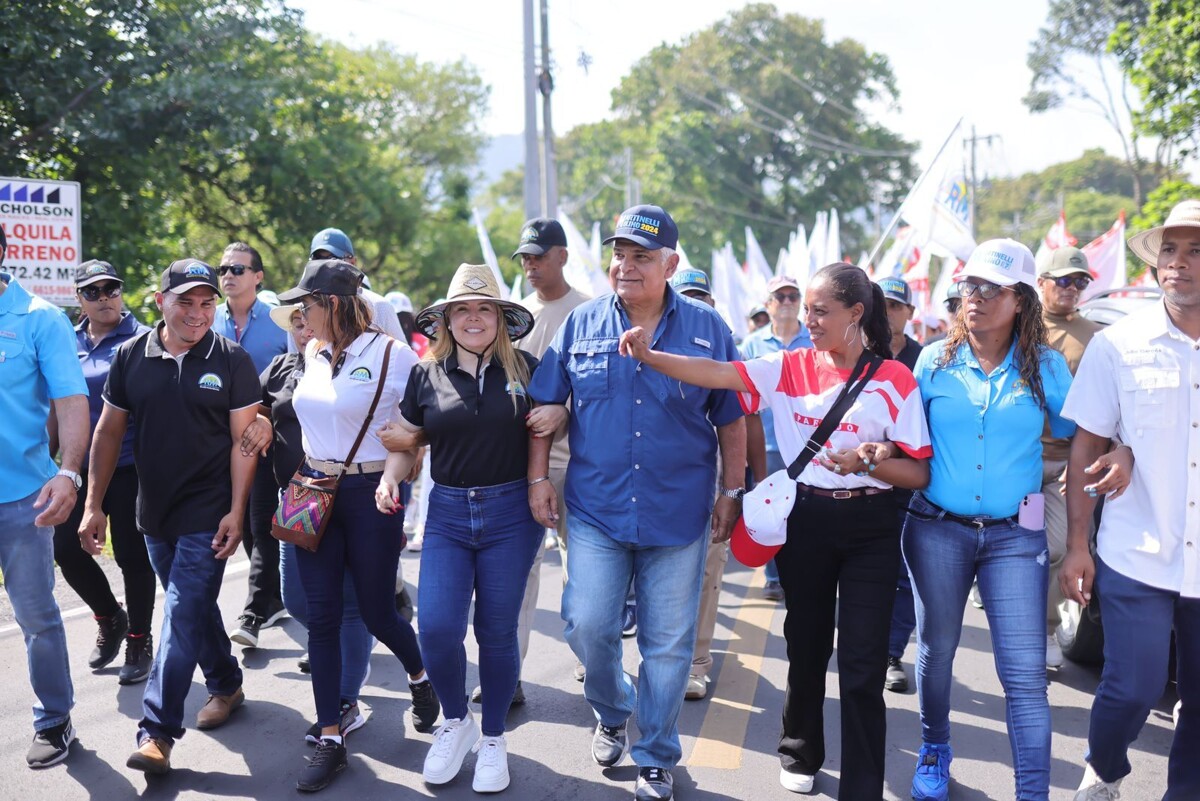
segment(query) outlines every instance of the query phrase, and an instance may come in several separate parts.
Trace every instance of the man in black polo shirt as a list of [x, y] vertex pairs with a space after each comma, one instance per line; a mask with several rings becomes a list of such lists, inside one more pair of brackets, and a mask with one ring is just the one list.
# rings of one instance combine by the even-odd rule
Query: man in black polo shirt
[[156, 302], [164, 318], [156, 328], [121, 345], [114, 358], [104, 391], [105, 406], [93, 437], [88, 499], [81, 529], [83, 536], [98, 531], [104, 520], [100, 506], [112, 474], [128, 419], [133, 415], [135, 463], [139, 474], [137, 524], [146, 537], [151, 562], [166, 591], [163, 625], [155, 661], [145, 689], [137, 748], [126, 765], [150, 773], [166, 773], [173, 742], [184, 734], [182, 723], [185, 700], [197, 663], [204, 673], [209, 698], [197, 718], [198, 729], [219, 727], [243, 701], [242, 674], [225, 633], [217, 603], [226, 559], [237, 550], [258, 454], [241, 446], [243, 431], [254, 421], [261, 393], [253, 362], [243, 348], [211, 332], [219, 290], [215, 269], [197, 260], [175, 261], [163, 274]]

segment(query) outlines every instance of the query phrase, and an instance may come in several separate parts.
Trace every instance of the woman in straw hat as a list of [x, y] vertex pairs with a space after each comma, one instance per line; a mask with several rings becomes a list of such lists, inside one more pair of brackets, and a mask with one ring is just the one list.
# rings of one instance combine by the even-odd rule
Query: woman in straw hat
[[[455, 778], [468, 751], [478, 752], [473, 783], [476, 792], [499, 792], [509, 785], [504, 721], [518, 681], [518, 618], [526, 581], [543, 532], [530, 513], [527, 492], [528, 434], [525, 421], [533, 406], [525, 388], [538, 360], [513, 345], [533, 327], [530, 311], [502, 298], [499, 284], [488, 266], [462, 264], [455, 273], [444, 301], [423, 309], [415, 325], [433, 341], [430, 350], [413, 371], [401, 407], [401, 428], [422, 434], [430, 445], [432, 488], [425, 531], [419, 587], [420, 639], [432, 682], [444, 704], [445, 722], [437, 732], [424, 764], [423, 777], [428, 784], [444, 784]], [[475, 637], [479, 646], [482, 695], [482, 735], [467, 706], [465, 636], [472, 596], [475, 600]], [[395, 510], [398, 498], [394, 487], [381, 485], [376, 497], [381, 511]], [[411, 467], [412, 451], [391, 454], [402, 475]]]

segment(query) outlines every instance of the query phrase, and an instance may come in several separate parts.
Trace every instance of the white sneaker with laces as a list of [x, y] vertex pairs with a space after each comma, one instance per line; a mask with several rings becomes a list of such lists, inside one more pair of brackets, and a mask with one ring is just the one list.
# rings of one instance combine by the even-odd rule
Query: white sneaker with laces
[[500, 792], [508, 787], [510, 780], [507, 763], [506, 738], [502, 735], [496, 737], [482, 736], [472, 749], [477, 755], [474, 777], [472, 787], [475, 792], [482, 793]]
[[1056, 634], [1052, 633], [1047, 636], [1046, 652], [1045, 663], [1048, 668], [1060, 668], [1064, 663], [1064, 655]]
[[781, 768], [779, 779], [781, 786], [790, 791], [796, 793], [812, 793], [815, 782], [815, 776], [801, 773], [794, 773]]
[[1074, 801], [1117, 801], [1120, 797], [1119, 787], [1121, 783], [1121, 779], [1111, 783], [1103, 781], [1095, 772], [1090, 763], [1085, 763], [1085, 773], [1082, 781], [1074, 796]]
[[459, 772], [464, 758], [479, 738], [479, 729], [469, 712], [463, 719], [447, 719], [442, 726], [435, 731], [433, 743], [424, 761], [423, 776], [425, 782], [435, 785], [445, 784], [453, 779]]

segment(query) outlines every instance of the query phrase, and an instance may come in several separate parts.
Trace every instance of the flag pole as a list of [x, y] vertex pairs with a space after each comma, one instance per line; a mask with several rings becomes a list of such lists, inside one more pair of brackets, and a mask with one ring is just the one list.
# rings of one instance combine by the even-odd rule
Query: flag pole
[[962, 124], [964, 118], [960, 117], [931, 161], [915, 182], [883, 231], [869, 256], [868, 263], [874, 265], [884, 243], [896, 226], [906, 205], [915, 192], [922, 185], [948, 145]]

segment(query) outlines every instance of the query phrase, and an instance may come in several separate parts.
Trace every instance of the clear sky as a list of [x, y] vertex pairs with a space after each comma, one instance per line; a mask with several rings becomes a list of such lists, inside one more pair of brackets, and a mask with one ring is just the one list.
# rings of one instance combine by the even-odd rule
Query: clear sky
[[[1120, 142], [1106, 122], [1082, 103], [1032, 116], [1021, 103], [1031, 77], [1025, 62], [1031, 41], [1045, 20], [1048, 0], [936, 0], [836, 2], [807, 0], [779, 0], [779, 10], [824, 19], [829, 39], [853, 38], [890, 59], [900, 91], [900, 111], [880, 113], [882, 120], [921, 146], [916, 161], [923, 168], [961, 115], [982, 134], [999, 134], [1000, 140], [978, 148], [979, 177], [1015, 175], [1079, 156], [1086, 148], [1099, 147], [1120, 156]], [[490, 109], [483, 128], [492, 135], [518, 133], [523, 129], [522, 40], [522, 0], [441, 0], [432, 4], [404, 0], [289, 0], [289, 5], [304, 10], [307, 27], [323, 35], [358, 47], [383, 40], [428, 61], [445, 62], [464, 57], [476, 66], [491, 89]], [[661, 42], [675, 43], [743, 6], [729, 0], [654, 0], [624, 3], [600, 0], [550, 0], [550, 39], [556, 84], [552, 102], [556, 132], [609, 116], [612, 90], [635, 61]], [[592, 61], [586, 71], [577, 63], [584, 52]]]

